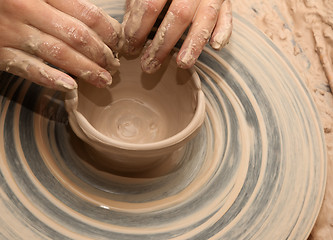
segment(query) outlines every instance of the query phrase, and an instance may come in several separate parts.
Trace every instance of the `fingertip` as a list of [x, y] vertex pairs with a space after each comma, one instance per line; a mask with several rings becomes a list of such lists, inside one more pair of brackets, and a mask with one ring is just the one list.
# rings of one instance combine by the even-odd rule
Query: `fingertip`
[[212, 41], [210, 41], [210, 45], [213, 49], [218, 51], [222, 49], [222, 47], [223, 47], [221, 42], [214, 40]]
[[161, 66], [161, 62], [154, 56], [146, 52], [141, 58], [141, 67], [143, 71], [143, 72], [151, 74], [157, 71]]
[[106, 61], [108, 61], [106, 69], [107, 70], [113, 74], [114, 73], [118, 70], [120, 66], [120, 62], [118, 58], [114, 56], [113, 56], [112, 60], [111, 58]]
[[196, 59], [193, 55], [192, 51], [188, 49], [184, 49], [186, 50], [181, 50], [178, 54], [176, 62], [177, 62], [177, 64], [180, 68], [187, 69], [193, 67], [196, 61]]
[[57, 90], [64, 91], [68, 91], [73, 90], [78, 88], [77, 84], [75, 80], [69, 77], [58, 77], [54, 83], [54, 85]]
[[141, 67], [143, 71], [144, 72], [150, 74], [154, 73], [161, 67], [161, 63], [156, 59], [149, 59], [145, 60], [141, 60]]
[[211, 47], [216, 50], [220, 50], [221, 49], [228, 44], [232, 33], [233, 25], [232, 13], [230, 0], [225, 0], [222, 5], [221, 8], [216, 26], [210, 42]]
[[214, 37], [210, 40], [210, 44], [212, 48], [216, 50], [220, 50], [224, 47], [229, 43], [229, 40], [231, 36], [231, 31], [224, 32], [223, 30], [223, 32], [219, 32], [213, 36]]
[[103, 70], [95, 72], [89, 71], [84, 72], [78, 77], [86, 81], [99, 88], [103, 88], [112, 84], [112, 78], [111, 74], [107, 71], [106, 70]]
[[94, 83], [96, 87], [103, 88], [111, 85], [112, 83], [112, 78], [111, 74], [107, 71], [103, 71], [97, 74], [97, 78], [95, 79], [93, 83]]

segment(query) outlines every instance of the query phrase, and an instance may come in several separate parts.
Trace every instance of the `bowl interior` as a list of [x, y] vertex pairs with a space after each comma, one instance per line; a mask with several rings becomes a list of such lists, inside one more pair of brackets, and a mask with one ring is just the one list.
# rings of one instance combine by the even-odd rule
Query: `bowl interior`
[[193, 70], [186, 70], [178, 68], [175, 61], [175, 57], [169, 56], [168, 60], [156, 74], [146, 74], [141, 71], [140, 58], [131, 59], [121, 58], [121, 65], [118, 73], [114, 75], [112, 85], [108, 88], [100, 89], [82, 81], [79, 85], [78, 94], [78, 110], [97, 131], [114, 140], [122, 142], [143, 144], [157, 142], [171, 137], [180, 132], [188, 126], [195, 114], [198, 102], [198, 93], [200, 89], [200, 82]]

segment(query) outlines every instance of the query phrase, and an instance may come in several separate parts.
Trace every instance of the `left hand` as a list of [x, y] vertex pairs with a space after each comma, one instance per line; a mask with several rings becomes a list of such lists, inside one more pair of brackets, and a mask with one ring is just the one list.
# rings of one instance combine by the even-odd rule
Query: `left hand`
[[62, 91], [68, 91], [77, 87], [77, 83], [69, 74], [85, 80], [98, 87], [104, 87], [111, 84], [112, 78], [111, 73], [115, 72], [119, 65], [119, 61], [114, 55], [122, 29], [122, 25], [99, 8], [86, 0], [0, 0], [0, 71], [6, 71], [24, 78], [46, 87]]
[[[189, 68], [193, 66], [207, 42], [210, 40], [210, 44], [214, 49], [218, 50], [225, 46], [228, 42], [232, 31], [232, 21], [231, 4], [230, 0], [173, 0], [170, 5], [159, 28], [154, 38], [145, 51], [142, 56], [141, 61], [143, 71], [150, 73], [155, 72], [161, 65], [164, 60], [181, 37], [188, 26], [191, 24], [189, 31], [177, 57], [177, 63], [180, 68]], [[142, 47], [156, 20], [167, 2], [167, 0], [127, 0], [126, 12], [123, 23], [124, 31], [124, 40], [123, 51], [128, 54], [136, 54]]]

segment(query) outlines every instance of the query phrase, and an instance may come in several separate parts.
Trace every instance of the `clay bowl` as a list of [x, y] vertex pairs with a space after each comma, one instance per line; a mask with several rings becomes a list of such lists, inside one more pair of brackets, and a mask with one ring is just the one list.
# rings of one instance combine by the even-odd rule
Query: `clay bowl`
[[134, 172], [146, 170], [155, 166], [171, 157], [173, 153], [183, 147], [195, 134], [202, 124], [205, 116], [205, 98], [201, 89], [200, 80], [194, 69], [185, 70], [176, 67], [175, 56], [170, 55], [161, 69], [156, 73], [151, 75], [143, 73], [140, 66], [140, 58], [130, 59], [120, 58], [121, 66], [118, 73], [114, 76], [112, 85], [104, 89], [97, 88], [87, 83], [81, 81], [77, 90], [70, 92], [66, 97], [66, 108], [69, 115], [69, 122], [75, 134], [90, 146], [93, 150], [92, 155], [104, 161], [117, 171]]

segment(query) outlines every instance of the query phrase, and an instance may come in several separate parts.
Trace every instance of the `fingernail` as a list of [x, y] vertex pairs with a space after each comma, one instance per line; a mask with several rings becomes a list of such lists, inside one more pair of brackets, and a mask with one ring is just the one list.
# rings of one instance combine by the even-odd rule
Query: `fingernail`
[[157, 59], [153, 57], [149, 57], [144, 55], [141, 59], [141, 66], [143, 71], [147, 73], [153, 73], [157, 71], [161, 66], [161, 64]]
[[79, 78], [83, 79], [89, 82], [97, 87], [101, 88], [106, 87], [106, 86], [111, 84], [112, 82], [112, 78], [111, 74], [107, 71], [106, 70], [104, 71], [100, 71], [96, 72], [86, 71], [82, 72]]
[[114, 68], [119, 68], [120, 64], [120, 62], [118, 58], [115, 58], [117, 57], [113, 55], [113, 58], [110, 58], [108, 62], [108, 64], [112, 66]]
[[183, 50], [179, 55], [178, 62], [177, 60], [177, 65], [182, 68], [189, 68], [193, 66], [196, 60], [197, 59], [193, 57], [192, 51], [188, 50]]
[[104, 58], [105, 56], [107, 68], [114, 69], [115, 69], [119, 68], [120, 64], [119, 60], [116, 55], [117, 54], [114, 54], [112, 50], [109, 48], [105, 46], [103, 52]]
[[108, 64], [108, 65], [105, 69], [112, 75], [117, 72], [120, 66], [120, 62], [118, 58], [115, 58], [112, 64]]
[[221, 50], [228, 42], [228, 38], [226, 38], [225, 34], [221, 33], [217, 33], [219, 34], [216, 34], [210, 44], [211, 45], [213, 49], [217, 50]]
[[96, 80], [94, 82], [97, 87], [101, 88], [111, 85], [112, 81], [112, 77], [110, 73], [108, 72], [101, 72], [99, 73], [98, 74]]
[[64, 90], [72, 90], [77, 88], [77, 84], [74, 79], [70, 78], [62, 77], [60, 77], [56, 79], [55, 84], [56, 86], [60, 88], [64, 88]]
[[217, 50], [221, 50], [222, 46], [223, 45], [219, 42], [215, 40], [212, 42], [211, 41], [211, 45], [213, 49]]

